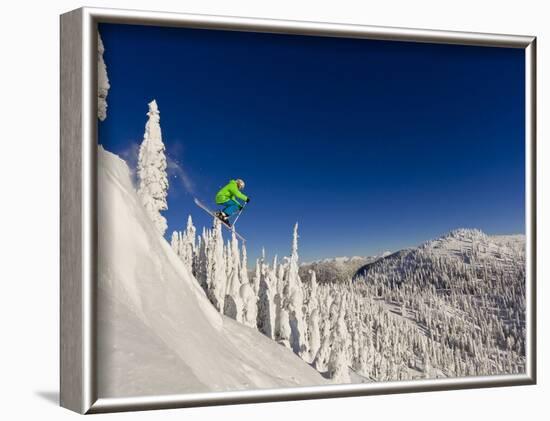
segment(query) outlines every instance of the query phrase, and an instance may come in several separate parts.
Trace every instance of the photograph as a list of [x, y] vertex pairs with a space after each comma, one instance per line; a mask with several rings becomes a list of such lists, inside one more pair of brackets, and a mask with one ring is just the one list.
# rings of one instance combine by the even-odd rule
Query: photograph
[[365, 419], [376, 421], [511, 421], [545, 419], [550, 400], [550, 365], [543, 362], [550, 349], [550, 298], [544, 284], [550, 277], [550, 225], [543, 215], [550, 215], [550, 142], [545, 141], [550, 84], [544, 80], [550, 65], [550, 27], [544, 1], [392, 0], [388, 2], [291, 0], [127, 0], [57, 1], [23, 0], [5, 3], [2, 30], [2, 116], [2, 265], [2, 420], [70, 421], [88, 415], [135, 421], [271, 421]]
[[521, 48], [468, 45], [100, 22], [97, 28], [97, 232], [97, 389], [99, 398], [115, 398], [430, 380], [526, 374], [527, 359], [526, 161], [526, 51]]

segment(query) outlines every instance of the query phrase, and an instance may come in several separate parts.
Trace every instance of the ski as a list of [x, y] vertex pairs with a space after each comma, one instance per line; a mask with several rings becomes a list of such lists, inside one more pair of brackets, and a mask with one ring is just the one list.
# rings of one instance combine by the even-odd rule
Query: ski
[[210, 215], [219, 221], [220, 221], [221, 225], [228, 229], [229, 230], [233, 233], [241, 240], [244, 242], [247, 240], [234, 230], [234, 226], [230, 226], [225, 223], [212, 211], [196, 198], [194, 198], [194, 201], [196, 205], [205, 211]]

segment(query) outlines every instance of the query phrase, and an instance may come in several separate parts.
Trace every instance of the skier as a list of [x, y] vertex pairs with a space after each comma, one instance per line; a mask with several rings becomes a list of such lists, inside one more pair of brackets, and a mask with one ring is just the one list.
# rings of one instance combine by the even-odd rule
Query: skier
[[216, 216], [227, 225], [231, 226], [228, 218], [236, 212], [241, 210], [243, 206], [236, 198], [240, 199], [248, 203], [251, 199], [241, 192], [244, 188], [246, 183], [241, 179], [232, 180], [228, 181], [230, 182], [218, 191], [215, 198], [216, 204], [224, 208], [220, 211], [216, 212]]

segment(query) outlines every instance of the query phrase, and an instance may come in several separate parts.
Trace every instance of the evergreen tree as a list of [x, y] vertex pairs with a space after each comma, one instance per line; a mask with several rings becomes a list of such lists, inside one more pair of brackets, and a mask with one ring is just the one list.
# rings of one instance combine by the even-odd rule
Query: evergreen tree
[[332, 340], [333, 345], [329, 360], [328, 368], [330, 377], [336, 382], [341, 383], [349, 383], [350, 381], [349, 373], [348, 350], [349, 343], [347, 327], [345, 321], [345, 307], [344, 300], [341, 299], [336, 325], [333, 331]]
[[309, 356], [309, 362], [313, 362], [316, 356], [321, 344], [319, 321], [319, 305], [317, 284], [315, 271], [311, 270], [310, 273], [310, 285], [308, 294], [309, 298], [308, 299], [306, 319], [307, 319], [307, 332]]
[[295, 353], [301, 356], [305, 356], [308, 351], [308, 345], [306, 339], [306, 326], [303, 313], [304, 297], [303, 286], [299, 275], [298, 238], [298, 225], [296, 222], [293, 233], [293, 239], [290, 259], [288, 265], [284, 293], [285, 299], [284, 306], [288, 309], [291, 331], [291, 335], [290, 339], [291, 347]]
[[273, 339], [275, 338], [275, 330], [276, 308], [275, 299], [276, 291], [274, 287], [277, 281], [273, 270], [265, 270], [263, 276], [259, 266], [259, 260], [257, 263], [257, 273], [260, 280], [259, 282], [258, 303], [258, 312], [257, 316], [258, 324], [258, 329], [266, 336]]
[[218, 218], [215, 218], [213, 223], [214, 225], [212, 236], [209, 241], [207, 258], [208, 264], [208, 269], [207, 281], [208, 289], [207, 294], [213, 304], [219, 312], [223, 312], [224, 308], [224, 304], [227, 285], [227, 277], [225, 267], [226, 263], [224, 257], [224, 247], [222, 233], [221, 223]]
[[110, 88], [109, 78], [108, 80], [107, 70], [103, 55], [105, 50], [100, 34], [98, 32], [98, 71], [97, 76], [98, 86], [98, 90], [97, 94], [98, 98], [98, 119], [103, 122], [107, 116], [107, 107], [108, 107], [106, 99]]
[[165, 147], [162, 141], [162, 137], [160, 125], [160, 116], [157, 104], [155, 99], [148, 104], [149, 110], [147, 114], [148, 118], [145, 129], [144, 137], [140, 147], [138, 161], [138, 170], [139, 184], [138, 195], [149, 216], [159, 231], [161, 235], [164, 235], [167, 225], [166, 219], [159, 213], [167, 208], [168, 179], [166, 171], [167, 165], [165, 153]]
[[243, 303], [243, 309], [242, 322], [246, 325], [255, 329], [257, 328], [257, 320], [258, 316], [257, 303], [257, 297], [254, 293], [253, 289], [250, 283], [246, 282], [241, 284], [240, 291], [240, 296]]
[[238, 243], [235, 233], [232, 233], [231, 241], [228, 250], [227, 260], [229, 268], [228, 281], [228, 285], [226, 289], [226, 293], [224, 305], [224, 314], [240, 322], [243, 322], [243, 302], [240, 295], [241, 289], [241, 283], [240, 274], [241, 266]]

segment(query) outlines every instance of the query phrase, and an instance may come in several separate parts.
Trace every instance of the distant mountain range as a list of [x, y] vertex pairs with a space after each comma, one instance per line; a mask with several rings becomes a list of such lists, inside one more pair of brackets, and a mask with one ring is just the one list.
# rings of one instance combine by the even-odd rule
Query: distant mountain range
[[378, 256], [370, 256], [334, 257], [300, 264], [300, 275], [303, 279], [307, 279], [311, 270], [315, 271], [317, 276], [317, 280], [322, 283], [329, 282], [339, 282], [347, 280], [354, 277], [357, 271], [362, 267], [379, 259], [392, 254], [388, 251]]

